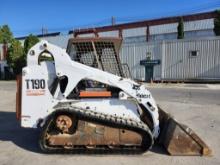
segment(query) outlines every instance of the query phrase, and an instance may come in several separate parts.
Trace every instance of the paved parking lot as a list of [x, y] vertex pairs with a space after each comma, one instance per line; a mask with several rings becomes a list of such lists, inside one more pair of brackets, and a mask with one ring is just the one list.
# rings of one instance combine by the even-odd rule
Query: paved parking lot
[[15, 82], [4, 82], [4, 81], [0, 83], [0, 159], [0, 165], [22, 165], [29, 164], [33, 165], [42, 164], [53, 165], [60, 164], [64, 165], [77, 164], [103, 165], [126, 164], [126, 165], [133, 164], [137, 165], [142, 164], [161, 164], [165, 165], [172, 164], [220, 164], [220, 89], [211, 88], [197, 88], [195, 85], [189, 88], [169, 87], [164, 86], [156, 87], [151, 87], [149, 88], [156, 100], [161, 106], [164, 109], [171, 113], [178, 120], [190, 126], [213, 150], [213, 157], [196, 157], [192, 156], [188, 157], [187, 156], [183, 157], [178, 156], [172, 157], [166, 154], [166, 152], [159, 146], [155, 146], [148, 152], [142, 155], [70, 155], [54, 154], [52, 155], [42, 154], [38, 147], [38, 130], [25, 129], [21, 128], [15, 117], [15, 95], [16, 87]]

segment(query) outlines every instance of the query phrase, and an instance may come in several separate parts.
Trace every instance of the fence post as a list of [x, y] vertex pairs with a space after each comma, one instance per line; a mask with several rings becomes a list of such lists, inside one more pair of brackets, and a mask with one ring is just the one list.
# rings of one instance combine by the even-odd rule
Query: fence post
[[165, 74], [165, 58], [166, 60], [165, 55], [166, 55], [165, 52], [165, 41], [163, 40], [161, 44], [161, 48], [162, 46], [161, 51], [161, 81], [163, 81], [163, 80], [165, 77], [164, 78]]

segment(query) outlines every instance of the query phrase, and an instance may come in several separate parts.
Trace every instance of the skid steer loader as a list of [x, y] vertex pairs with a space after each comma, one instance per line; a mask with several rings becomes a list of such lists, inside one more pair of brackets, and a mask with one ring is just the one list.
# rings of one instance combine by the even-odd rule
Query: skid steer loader
[[31, 48], [27, 55], [27, 66], [23, 68], [22, 74], [17, 80], [17, 91], [16, 114], [21, 123], [21, 127], [36, 128], [41, 128], [41, 134], [39, 140], [39, 144], [42, 151], [49, 153], [127, 153], [133, 154], [142, 153], [151, 149], [154, 143], [159, 143], [163, 145], [171, 155], [210, 155], [211, 151], [207, 145], [188, 127], [179, 123], [157, 105], [153, 97], [146, 87], [126, 77], [118, 55], [121, 41], [115, 38], [102, 38], [90, 39], [70, 39], [68, 44], [67, 51], [45, 41], [41, 41]]

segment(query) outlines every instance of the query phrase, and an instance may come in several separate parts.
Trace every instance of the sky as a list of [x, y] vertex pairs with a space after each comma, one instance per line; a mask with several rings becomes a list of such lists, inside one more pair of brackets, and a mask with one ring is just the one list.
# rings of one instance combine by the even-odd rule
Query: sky
[[116, 24], [128, 22], [159, 18], [170, 16], [178, 16], [220, 9], [220, 0], [76, 0], [6, 0], [2, 0], [0, 3], [0, 26], [8, 24], [15, 37], [19, 37], [27, 35], [31, 33], [34, 34], [41, 34], [42, 27], [47, 29], [49, 33], [52, 32], [61, 32], [64, 34], [73, 29], [80, 28], [95, 27], [99, 26], [110, 25], [112, 16], [115, 18]]

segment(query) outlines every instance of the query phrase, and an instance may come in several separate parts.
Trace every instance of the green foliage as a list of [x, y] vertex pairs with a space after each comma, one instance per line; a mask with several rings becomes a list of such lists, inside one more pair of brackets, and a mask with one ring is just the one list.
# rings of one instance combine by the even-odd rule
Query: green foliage
[[13, 70], [14, 74], [18, 74], [21, 73], [22, 67], [25, 66], [24, 53], [23, 48], [20, 42], [14, 39], [13, 38], [10, 44], [10, 48], [9, 46], [6, 59], [8, 64]]
[[8, 28], [8, 25], [2, 25], [4, 26], [0, 27], [0, 43], [10, 43], [12, 41], [13, 37], [12, 31], [11, 33], [9, 26]]
[[8, 50], [7, 58], [6, 59], [8, 64], [13, 70], [14, 74], [16, 74], [16, 75], [21, 73], [23, 67], [26, 66], [26, 56], [28, 52], [28, 50], [38, 42], [39, 42], [39, 40], [36, 36], [30, 35], [25, 39], [24, 44], [24, 49], [21, 44], [18, 40], [12, 39], [10, 46]]
[[216, 36], [220, 36], [220, 10], [218, 10], [216, 11], [218, 15], [214, 20], [214, 29], [213, 29]]
[[184, 26], [183, 19], [182, 17], [179, 21], [177, 29], [178, 33], [177, 38], [179, 39], [183, 39], [184, 37]]
[[24, 53], [27, 54], [30, 48], [34, 45], [39, 42], [39, 39], [35, 36], [31, 34], [25, 39], [24, 44]]

